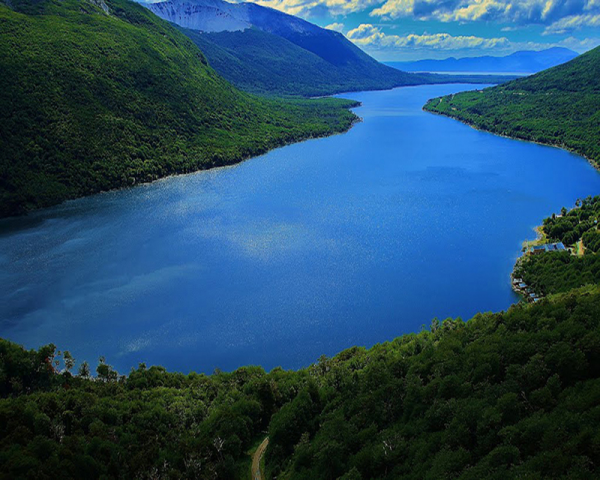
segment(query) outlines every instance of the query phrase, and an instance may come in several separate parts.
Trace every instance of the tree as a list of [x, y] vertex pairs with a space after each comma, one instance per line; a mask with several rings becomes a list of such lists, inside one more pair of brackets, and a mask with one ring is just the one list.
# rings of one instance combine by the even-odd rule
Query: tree
[[113, 381], [117, 380], [118, 376], [118, 372], [113, 369], [110, 365], [106, 364], [104, 355], [99, 358], [99, 364], [96, 370], [99, 378], [105, 382]]
[[69, 351], [65, 350], [63, 353], [63, 358], [65, 366], [65, 370], [70, 373], [70, 370], [73, 369], [73, 368], [75, 364], [75, 360]]
[[80, 366], [78, 371], [78, 375], [83, 378], [89, 378], [91, 374], [90, 369], [88, 362], [84, 361]]

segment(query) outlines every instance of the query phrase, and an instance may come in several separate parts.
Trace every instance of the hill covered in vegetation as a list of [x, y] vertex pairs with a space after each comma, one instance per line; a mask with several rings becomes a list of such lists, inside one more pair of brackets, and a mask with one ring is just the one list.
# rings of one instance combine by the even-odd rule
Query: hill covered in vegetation
[[600, 288], [590, 287], [528, 306], [518, 305], [501, 314], [479, 314], [466, 323], [459, 319], [433, 320], [430, 329], [366, 349], [355, 347], [299, 371], [275, 369], [268, 374], [256, 366], [210, 375], [167, 373], [163, 368], [141, 366], [126, 377], [119, 376], [101, 359], [95, 379], [89, 378], [89, 367], [82, 365], [79, 376], [70, 374], [74, 361], [68, 353], [57, 356], [53, 345], [29, 352], [7, 341], [0, 341], [0, 465], [1, 478], [179, 478], [244, 478], [250, 470], [248, 450], [268, 433], [270, 441], [265, 457], [267, 478], [353, 479], [368, 478], [594, 478], [600, 469]]
[[558, 146], [575, 152], [588, 158], [597, 168], [600, 164], [600, 46], [568, 62], [526, 78], [516, 80], [481, 91], [465, 92], [430, 100], [425, 106], [425, 110], [446, 115], [487, 131], [520, 139]]
[[0, 5], [0, 183], [0, 217], [24, 213], [32, 209], [53, 205], [67, 199], [153, 180], [167, 175], [234, 163], [293, 141], [347, 130], [357, 117], [347, 109], [355, 102], [336, 99], [287, 101], [254, 97], [236, 90], [212, 69], [201, 52], [187, 37], [140, 5], [124, 0], [1, 0]]
[[185, 34], [205, 53], [210, 65], [226, 79], [242, 90], [259, 94], [293, 96], [317, 96], [343, 92], [364, 90], [387, 89], [402, 85], [430, 83], [417, 75], [405, 73], [380, 64], [364, 54], [353, 60], [342, 64], [334, 64], [282, 37], [252, 27], [244, 31], [204, 33], [182, 28], [181, 31]]

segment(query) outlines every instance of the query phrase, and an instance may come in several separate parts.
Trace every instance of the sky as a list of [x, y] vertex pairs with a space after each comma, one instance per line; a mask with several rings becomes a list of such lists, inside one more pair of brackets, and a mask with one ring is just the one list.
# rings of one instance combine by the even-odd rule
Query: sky
[[346, 37], [380, 61], [407, 61], [426, 58], [468, 57], [486, 55], [502, 56], [521, 50], [539, 50], [556, 46], [564, 47], [582, 53], [600, 44], [600, 0], [252, 0], [256, 3], [283, 11], [303, 18], [318, 25], [342, 32]]

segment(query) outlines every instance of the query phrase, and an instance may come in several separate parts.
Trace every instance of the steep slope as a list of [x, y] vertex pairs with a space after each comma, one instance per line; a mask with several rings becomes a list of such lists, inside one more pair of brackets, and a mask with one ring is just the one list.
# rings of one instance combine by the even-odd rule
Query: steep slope
[[43, 1], [11, 0], [9, 7], [0, 3], [0, 200], [0, 216], [19, 214], [31, 209], [55, 204], [66, 199], [155, 179], [166, 175], [233, 163], [289, 142], [309, 137], [347, 130], [356, 117], [346, 109], [352, 102], [334, 100], [289, 102], [260, 99], [237, 91], [210, 68], [200, 50], [180, 32], [142, 7], [126, 0], [85, 0]]
[[502, 57], [489, 56], [457, 58], [450, 58], [442, 60], [436, 60], [430, 59], [411, 62], [390, 62], [387, 64], [408, 72], [492, 72], [497, 73], [501, 72], [518, 73], [535, 73], [567, 62], [578, 56], [577, 52], [565, 48], [555, 47], [540, 51], [521, 51]]
[[[254, 3], [231, 3], [221, 0], [168, 0], [163, 2], [143, 4], [160, 17], [185, 28], [203, 32], [242, 31], [252, 26], [262, 31], [284, 38], [333, 64], [340, 65], [358, 61], [365, 62], [384, 71], [388, 69], [367, 55], [338, 32], [324, 29], [301, 19], [267, 7], [263, 7]], [[222, 25], [225, 17], [232, 26], [226, 27]]]
[[363, 61], [349, 62], [344, 66], [334, 64], [282, 37], [252, 27], [244, 31], [211, 33], [201, 33], [197, 31], [185, 29], [180, 30], [185, 34], [204, 52], [211, 66], [237, 87], [252, 93], [288, 95], [313, 96], [349, 91], [392, 88], [399, 85], [409, 85], [427, 83], [425, 79], [400, 72], [395, 73], [375, 68], [365, 68]]
[[467, 92], [431, 100], [424, 106], [426, 110], [450, 116], [482, 129], [508, 136], [562, 147], [587, 157], [598, 167], [600, 163], [600, 47], [582, 55], [567, 63], [539, 73], [535, 75], [481, 91]]
[[205, 53], [210, 64], [222, 75], [237, 86], [252, 92], [310, 96], [328, 94], [354, 90], [391, 88], [395, 86], [430, 83], [435, 80], [400, 71], [381, 64], [354, 45], [340, 33], [324, 29], [303, 20], [278, 11], [251, 3], [232, 4], [221, 0], [171, 0], [164, 2], [143, 4], [159, 16], [182, 27], [182, 31], [192, 39]]

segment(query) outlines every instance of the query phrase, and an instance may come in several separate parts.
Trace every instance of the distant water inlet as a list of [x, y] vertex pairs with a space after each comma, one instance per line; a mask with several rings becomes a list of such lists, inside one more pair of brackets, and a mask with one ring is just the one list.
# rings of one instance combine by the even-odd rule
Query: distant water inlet
[[523, 239], [535, 237], [532, 228], [546, 216], [588, 195], [600, 193], [600, 177], [584, 159], [560, 150], [502, 138], [470, 128], [453, 120], [423, 112], [420, 107], [430, 98], [475, 87], [463, 85], [417, 87], [346, 95], [364, 103], [357, 111], [364, 121], [345, 134], [289, 146], [233, 167], [177, 177], [130, 189], [78, 200], [22, 218], [0, 222], [0, 335], [32, 348], [51, 342], [94, 365], [101, 354], [122, 373], [141, 362], [163, 365], [170, 370], [211, 372], [215, 367], [227, 370], [246, 364], [291, 368], [307, 365], [323, 354], [332, 355], [353, 345], [372, 345], [427, 326], [433, 317], [469, 317], [479, 311], [504, 310], [517, 299], [511, 291], [510, 273]]

